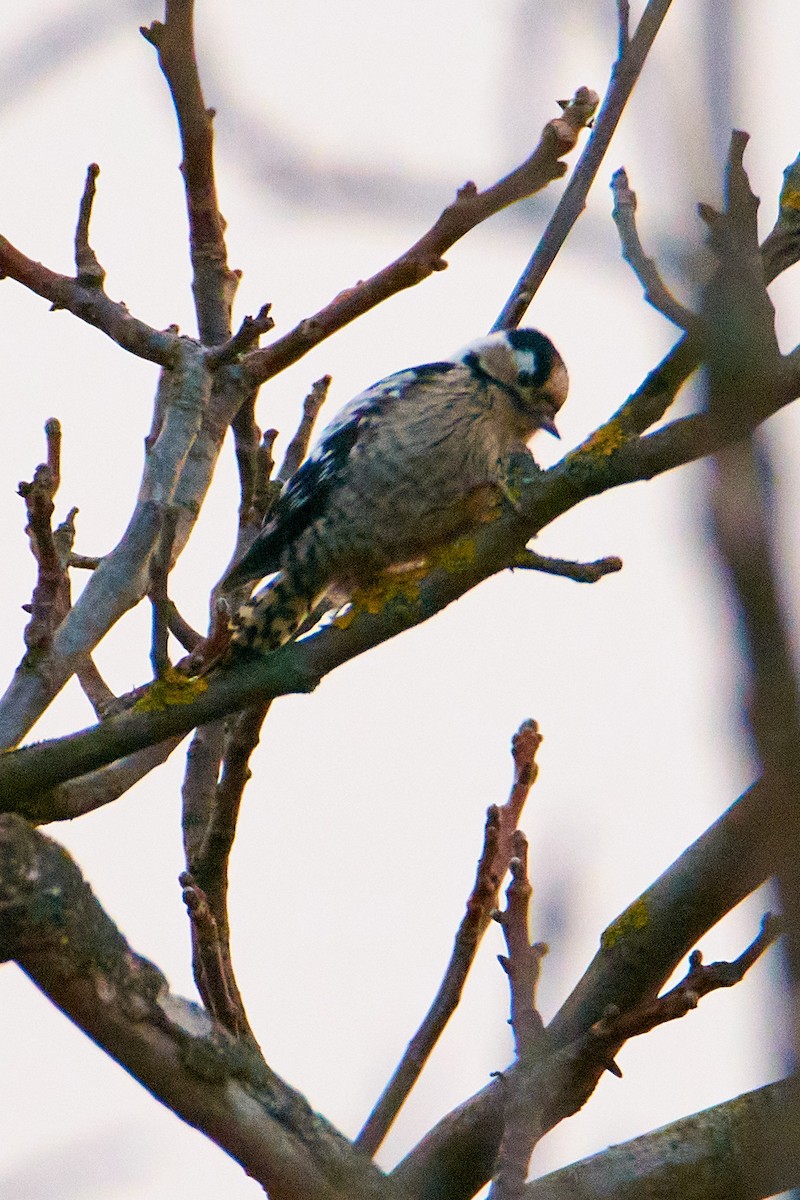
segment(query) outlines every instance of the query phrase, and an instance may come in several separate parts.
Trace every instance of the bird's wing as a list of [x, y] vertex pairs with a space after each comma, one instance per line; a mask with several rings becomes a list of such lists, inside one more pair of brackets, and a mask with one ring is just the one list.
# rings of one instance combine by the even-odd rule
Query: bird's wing
[[265, 525], [248, 551], [225, 579], [226, 586], [237, 586], [250, 580], [263, 578], [279, 570], [282, 552], [325, 512], [330, 495], [341, 479], [349, 456], [359, 439], [363, 439], [395, 402], [413, 401], [413, 393], [433, 377], [454, 369], [454, 362], [440, 362], [402, 371], [375, 384], [354, 398], [323, 431], [320, 441], [309, 457], [287, 483]]

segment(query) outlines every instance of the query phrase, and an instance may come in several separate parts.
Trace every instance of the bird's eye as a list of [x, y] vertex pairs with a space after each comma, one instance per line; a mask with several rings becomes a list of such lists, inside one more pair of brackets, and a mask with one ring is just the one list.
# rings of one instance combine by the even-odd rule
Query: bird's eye
[[523, 387], [533, 387], [535, 383], [535, 377], [533, 373], [529, 371], [521, 371], [518, 376], [518, 382]]

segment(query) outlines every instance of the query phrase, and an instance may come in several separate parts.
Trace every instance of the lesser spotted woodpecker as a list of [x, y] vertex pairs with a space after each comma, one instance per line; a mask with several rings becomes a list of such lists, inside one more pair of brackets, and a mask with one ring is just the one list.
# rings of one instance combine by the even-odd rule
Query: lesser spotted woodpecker
[[458, 537], [476, 529], [495, 512], [500, 497], [508, 494], [507, 481], [512, 460], [528, 453], [526, 443], [541, 428], [558, 437], [555, 416], [567, 396], [568, 374], [558, 351], [546, 336], [529, 328], [487, 335], [446, 360], [403, 370], [380, 381], [353, 399], [324, 431], [317, 447], [286, 485], [257, 539], [224, 581], [227, 588], [276, 574], [276, 578], [237, 611], [232, 620], [232, 645], [267, 652], [289, 640], [322, 598], [342, 603], [356, 591], [375, 586], [385, 573], [420, 563]]

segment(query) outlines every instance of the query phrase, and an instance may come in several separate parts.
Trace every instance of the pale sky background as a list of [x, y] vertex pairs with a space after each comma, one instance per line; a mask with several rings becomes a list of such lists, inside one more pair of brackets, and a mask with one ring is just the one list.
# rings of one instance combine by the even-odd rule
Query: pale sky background
[[[273, 706], [256, 759], [233, 856], [232, 926], [238, 978], [268, 1061], [347, 1134], [355, 1135], [435, 991], [472, 878], [487, 804], [505, 800], [510, 780], [509, 738], [525, 716], [537, 717], [546, 738], [524, 824], [531, 842], [535, 936], [550, 942], [539, 998], [548, 1019], [593, 956], [601, 931], [754, 777], [740, 718], [735, 633], [708, 541], [702, 465], [587, 502], [541, 535], [540, 551], [578, 559], [621, 554], [625, 571], [591, 588], [522, 572], [494, 578], [431, 621], [335, 672], [311, 697], [288, 697]], [[424, 231], [466, 178], [485, 186], [526, 156], [558, 100], [583, 83], [603, 92], [616, 45], [613, 0], [413, 0], [400, 8], [377, 0], [207, 1], [198, 5], [199, 57], [208, 103], [217, 107], [218, 182], [232, 265], [244, 269], [236, 320], [270, 299], [279, 333], [394, 257]], [[773, 222], [783, 167], [797, 155], [800, 123], [794, 99], [800, 16], [792, 0], [675, 1], [577, 229], [527, 319], [550, 334], [570, 367], [572, 395], [559, 421], [564, 441], [539, 446], [541, 462], [552, 462], [611, 413], [677, 337], [644, 303], [617, 250], [608, 180], [623, 162], [639, 195], [641, 236], [685, 299], [684, 269], [703, 238], [695, 201], [717, 202], [729, 127], [752, 133], [746, 159], [766, 230]], [[102, 166], [91, 239], [107, 273], [106, 289], [149, 323], [194, 332], [177, 136], [165, 84], [137, 26], [163, 16], [157, 0], [43, 0], [4, 11], [0, 40], [0, 233], [51, 268], [71, 272], [75, 216], [88, 162]], [[4, 1200], [247, 1200], [262, 1193], [236, 1163], [165, 1110], [52, 1007], [14, 966], [0, 969], [0, 1197]], [[63, 476], [57, 518], [79, 505], [77, 551], [101, 554], [119, 539], [136, 492], [157, 370], [121, 352], [102, 335], [7, 281], [0, 288], [6, 414], [0, 476], [2, 679], [17, 665], [33, 573], [17, 486], [44, 456], [43, 422], [53, 414], [63, 423]], [[738, 988], [708, 997], [697, 1012], [624, 1047], [622, 1082], [607, 1076], [583, 1112], [557, 1129], [535, 1153], [539, 1173], [780, 1076], [784, 1069], [779, 953], [773, 949]], [[258, 420], [291, 435], [311, 381], [333, 374], [327, 418], [354, 393], [398, 368], [439, 358], [489, 328], [563, 188], [557, 183], [523, 213], [502, 215], [452, 249], [449, 269], [350, 326], [262, 390]], [[187, 923], [179, 891], [181, 751], [121, 801], [72, 825], [54, 827], [135, 949], [156, 961], [176, 991], [193, 996]], [[512, 1057], [499, 931], [490, 931], [462, 1005], [380, 1156], [386, 1166]], [[232, 447], [226, 447], [200, 524], [173, 577], [174, 594], [189, 620], [203, 626], [209, 589], [231, 553], [237, 493]], [[149, 611], [141, 605], [103, 643], [96, 661], [119, 692], [149, 678]], [[788, 450], [800, 431], [795, 411], [775, 417], [789, 597], [796, 595], [798, 470]], [[759, 895], [701, 941], [706, 958], [737, 956], [754, 935], [770, 896]], [[49, 736], [91, 723], [89, 705], [71, 684], [31, 735]], [[773, 286], [783, 349], [800, 342], [798, 272]]]

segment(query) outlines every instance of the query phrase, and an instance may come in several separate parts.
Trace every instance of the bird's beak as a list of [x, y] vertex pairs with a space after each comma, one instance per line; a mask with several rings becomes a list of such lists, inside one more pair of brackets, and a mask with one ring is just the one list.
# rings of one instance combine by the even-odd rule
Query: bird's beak
[[556, 438], [560, 439], [560, 433], [556, 425], [554, 417], [546, 414], [541, 414], [539, 422], [541, 428], [549, 433]]

